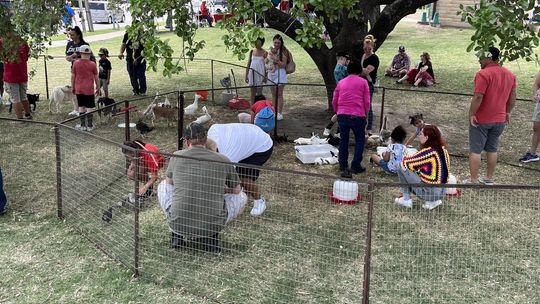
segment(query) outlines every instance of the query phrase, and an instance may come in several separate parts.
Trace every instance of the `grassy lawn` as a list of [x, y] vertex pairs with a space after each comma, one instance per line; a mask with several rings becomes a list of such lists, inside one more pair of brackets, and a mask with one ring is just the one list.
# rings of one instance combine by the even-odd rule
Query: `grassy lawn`
[[[270, 207], [261, 219], [244, 214], [221, 234], [227, 250], [217, 256], [188, 251], [173, 251], [167, 248], [167, 227], [156, 201], [141, 212], [141, 279], [133, 278], [130, 269], [96, 249], [88, 239], [101, 244], [122, 263], [129, 264], [133, 261], [132, 214], [120, 208], [112, 225], [104, 225], [100, 219], [102, 210], [117, 201], [132, 186], [123, 177], [123, 158], [117, 146], [62, 128], [63, 186], [66, 221], [56, 220], [54, 135], [49, 126], [12, 124], [0, 121], [0, 158], [10, 210], [0, 221], [0, 260], [0, 303], [66, 302], [71, 303], [203, 303], [215, 301], [233, 303], [358, 303], [362, 292], [362, 275], [367, 208], [364, 203], [354, 206], [328, 205], [327, 192], [331, 190], [333, 179], [270, 171], [261, 175], [260, 183]], [[540, 264], [538, 241], [540, 234], [537, 218], [540, 190], [480, 190], [464, 189], [461, 198], [448, 198], [443, 206], [434, 212], [422, 212], [418, 207], [405, 211], [392, 204], [397, 187], [376, 188], [371, 296], [374, 303], [499, 303], [539, 303]], [[438, 84], [432, 90], [471, 93], [474, 74], [479, 68], [476, 58], [464, 52], [471, 30], [431, 28], [402, 23], [378, 51], [383, 71], [400, 45], [404, 44], [415, 62], [423, 50], [431, 53]], [[451, 152], [460, 155], [467, 154], [466, 114], [470, 97], [391, 91], [386, 91], [385, 108], [391, 126], [406, 124], [408, 115], [423, 111], [428, 121], [441, 126]], [[501, 163], [497, 168], [496, 181], [502, 184], [538, 184], [540, 173], [513, 166], [530, 143], [532, 102], [518, 102], [510, 124], [502, 140]], [[321, 133], [328, 118], [324, 88], [290, 85], [285, 88], [286, 102], [282, 127], [290, 139], [313, 132]], [[209, 88], [212, 84], [210, 61], [188, 62], [186, 71], [169, 79], [161, 76], [160, 71], [148, 72], [149, 97], [136, 103], [139, 110], [145, 110], [155, 92]], [[55, 122], [66, 118], [72, 106], [62, 103], [60, 113], [47, 113], [43, 61], [32, 61], [29, 67], [37, 72], [29, 84], [30, 92], [40, 93], [42, 97], [35, 114], [36, 119]], [[302, 165], [294, 159], [292, 143], [276, 144], [270, 167], [335, 175], [338, 168]], [[313, 62], [297, 44], [287, 39], [286, 44], [295, 55], [298, 71], [290, 76], [289, 82], [321, 84], [322, 80]], [[208, 46], [197, 56], [241, 64], [225, 49], [220, 30], [203, 28], [198, 33]], [[64, 47], [49, 49], [49, 54], [59, 58], [47, 62], [50, 88], [69, 83], [69, 64], [62, 58]], [[111, 96], [118, 100], [130, 97], [130, 88], [124, 62], [112, 57]], [[507, 65], [518, 76], [518, 96], [528, 99], [537, 67], [532, 63], [520, 62]], [[175, 151], [176, 130], [159, 120], [156, 129], [146, 140], [169, 152]], [[122, 119], [100, 120], [94, 134], [119, 142], [123, 141], [123, 129], [115, 127]], [[243, 83], [244, 68], [214, 62], [214, 84], [219, 88], [219, 80], [233, 70], [238, 84]], [[213, 122], [233, 122], [237, 114], [216, 103], [207, 103]], [[359, 181], [393, 182], [395, 178], [364, 162], [369, 172], [355, 178]], [[452, 157], [452, 172], [460, 178], [467, 178], [468, 167], [466, 158]], [[90, 44], [94, 48], [107, 47], [113, 56], [122, 42], [120, 38]], [[378, 119], [382, 95], [380, 91], [375, 97], [374, 110]], [[381, 77], [381, 86], [395, 87], [393, 80]], [[360, 184], [360, 193], [368, 196], [366, 185]], [[176, 50], [181, 50], [181, 43], [172, 38]], [[240, 96], [248, 97], [248, 90], [239, 90]], [[267, 42], [275, 33], [267, 31]], [[140, 113], [133, 113], [134, 119], [142, 118]], [[177, 96], [172, 94], [167, 97], [173, 102]], [[528, 166], [540, 170], [538, 163]], [[187, 102], [194, 97], [189, 92]]]

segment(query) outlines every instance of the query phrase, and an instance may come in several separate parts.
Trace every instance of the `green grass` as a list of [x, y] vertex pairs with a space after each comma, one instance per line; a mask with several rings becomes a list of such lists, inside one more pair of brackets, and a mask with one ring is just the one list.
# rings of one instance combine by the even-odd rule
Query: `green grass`
[[[167, 248], [167, 226], [155, 201], [141, 212], [141, 279], [133, 278], [130, 269], [106, 256], [81, 235], [80, 230], [90, 239], [103, 245], [116, 259], [128, 264], [133, 263], [133, 215], [128, 209], [116, 208], [113, 224], [105, 225], [100, 220], [102, 211], [132, 188], [123, 177], [123, 157], [115, 146], [65, 129], [61, 132], [65, 221], [56, 220], [54, 138], [49, 126], [12, 124], [0, 120], [0, 162], [4, 175], [10, 210], [0, 221], [0, 258], [0, 303], [63, 302], [76, 303], [205, 303], [215, 300], [228, 303], [358, 303], [362, 292], [363, 255], [367, 210], [364, 203], [354, 206], [335, 206], [327, 203], [327, 192], [331, 190], [333, 179], [269, 172], [262, 174], [260, 183], [270, 206], [262, 219], [254, 219], [245, 213], [222, 234], [226, 249], [222, 255], [214, 256], [191, 251], [173, 251]], [[374, 303], [499, 303], [534, 303], [540, 301], [538, 287], [540, 270], [538, 252], [539, 227], [537, 219], [539, 190], [465, 190], [461, 198], [449, 198], [436, 212], [422, 212], [418, 206], [407, 212], [391, 204], [398, 188], [376, 188], [371, 295]], [[439, 85], [429, 90], [471, 92], [473, 76], [480, 67], [473, 55], [464, 52], [471, 30], [437, 29], [402, 23], [378, 51], [382, 69], [391, 59], [398, 45], [405, 44], [414, 61], [422, 51], [430, 51]], [[385, 106], [391, 125], [407, 124], [407, 115], [419, 111], [443, 129], [451, 153], [467, 153], [466, 114], [469, 97], [386, 91]], [[290, 138], [321, 131], [328, 118], [324, 88], [288, 85], [285, 90], [286, 102], [284, 127]], [[186, 71], [169, 79], [161, 77], [159, 72], [148, 72], [149, 93], [211, 87], [210, 62], [196, 61], [188, 64]], [[501, 161], [513, 164], [529, 144], [532, 103], [519, 102], [502, 142]], [[335, 175], [336, 167], [304, 166], [294, 159], [292, 144], [278, 144], [268, 165], [272, 167]], [[298, 68], [289, 81], [300, 83], [322, 83], [313, 61], [295, 43], [285, 40], [295, 56]], [[199, 36], [208, 42], [200, 57], [236, 62], [220, 38], [224, 33], [216, 29], [201, 29]], [[506, 184], [538, 184], [538, 172], [500, 163], [497, 169], [496, 182]], [[131, 95], [124, 62], [111, 57], [113, 68], [111, 95], [119, 101]], [[166, 151], [175, 151], [176, 131], [159, 120], [156, 130], [145, 139]], [[519, 96], [527, 99], [536, 69], [533, 63], [507, 64], [518, 77]], [[69, 84], [69, 64], [63, 59], [48, 61], [50, 87]], [[123, 139], [123, 130], [116, 127], [121, 119], [100, 120], [94, 133], [120, 143]], [[65, 118], [71, 106], [63, 103], [60, 114], [46, 112], [46, 102], [40, 101], [35, 119], [57, 122]], [[29, 63], [37, 74], [29, 83], [30, 91], [45, 94], [43, 61]], [[233, 122], [236, 114], [215, 103], [207, 103], [214, 122]], [[368, 173], [355, 179], [391, 182], [396, 178], [368, 165]], [[461, 179], [468, 176], [467, 159], [453, 157], [451, 171]], [[93, 48], [108, 47], [112, 55], [122, 42], [121, 37], [91, 44]], [[231, 66], [214, 62], [214, 82], [230, 73]], [[244, 68], [233, 68], [238, 82], [242, 81]], [[377, 93], [374, 111], [378, 115], [382, 96]], [[64, 47], [50, 49], [49, 54], [62, 56]], [[145, 109], [153, 97], [137, 103], [139, 109]], [[392, 79], [381, 78], [381, 85], [393, 87]], [[361, 195], [368, 197], [366, 185], [361, 184]], [[267, 42], [275, 34], [267, 31]], [[176, 50], [181, 44], [172, 38]], [[247, 96], [247, 90], [240, 90], [240, 96]], [[140, 118], [140, 113], [134, 113], [132, 119]]]

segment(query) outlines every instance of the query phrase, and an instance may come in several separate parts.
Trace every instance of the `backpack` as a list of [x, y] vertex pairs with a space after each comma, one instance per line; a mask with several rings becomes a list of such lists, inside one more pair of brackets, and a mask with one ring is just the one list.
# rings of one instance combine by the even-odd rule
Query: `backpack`
[[294, 63], [293, 57], [291, 52], [289, 52], [289, 57], [290, 57], [288, 62], [285, 68], [286, 72], [286, 74], [291, 74], [295, 72], [296, 66], [295, 61]]
[[256, 115], [254, 123], [258, 126], [265, 132], [269, 132], [274, 129], [275, 125], [275, 115], [274, 113], [269, 106], [266, 106]]

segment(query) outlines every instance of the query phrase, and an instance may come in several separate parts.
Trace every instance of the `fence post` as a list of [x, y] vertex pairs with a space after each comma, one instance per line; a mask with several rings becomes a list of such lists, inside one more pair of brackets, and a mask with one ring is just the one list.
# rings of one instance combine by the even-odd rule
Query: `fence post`
[[373, 220], [374, 198], [374, 194], [375, 188], [373, 182], [368, 183], [368, 212], [367, 216], [366, 239], [366, 245], [364, 259], [364, 274], [363, 289], [362, 304], [369, 304], [370, 273], [371, 254], [372, 242], [372, 232]]
[[62, 189], [62, 183], [61, 164], [61, 160], [60, 137], [59, 128], [57, 124], [54, 128], [55, 139], [55, 143], [56, 171], [56, 180], [57, 202], [57, 215], [59, 219], [63, 219], [63, 212]]
[[214, 61], [215, 60], [211, 59], [211, 80], [212, 96], [212, 101], [215, 102], [214, 87]]
[[43, 56], [44, 60], [44, 66], [45, 78], [46, 92], [46, 96], [48, 100], [49, 98], [49, 89], [48, 74], [47, 59], [45, 55]]
[[125, 111], [126, 109], [125, 118], [125, 141], [129, 141], [130, 139], [130, 119], [129, 100], [125, 100]]
[[134, 205], [134, 276], [137, 277], [139, 276], [139, 212], [140, 208], [139, 193], [139, 187], [140, 161], [140, 150], [137, 149], [135, 152], [135, 171], [134, 192], [134, 196], [135, 200]]
[[278, 98], [279, 90], [279, 81], [277, 82], [275, 86], [275, 96], [273, 101], [274, 103], [274, 107], [276, 111], [275, 115], [275, 123], [274, 134], [274, 138], [277, 139], [278, 135], [277, 128], [278, 130], [278, 120], [277, 118], [279, 106], [278, 104], [279, 96]]
[[381, 102], [380, 119], [380, 123], [379, 130], [381, 130], [383, 125], [384, 105], [385, 107], [385, 92], [386, 88], [384, 87], [382, 87], [382, 98]]
[[183, 136], [184, 116], [184, 103], [185, 101], [184, 92], [177, 92], [178, 96], [178, 120], [177, 127], [178, 135], [177, 150], [181, 150], [183, 146]]

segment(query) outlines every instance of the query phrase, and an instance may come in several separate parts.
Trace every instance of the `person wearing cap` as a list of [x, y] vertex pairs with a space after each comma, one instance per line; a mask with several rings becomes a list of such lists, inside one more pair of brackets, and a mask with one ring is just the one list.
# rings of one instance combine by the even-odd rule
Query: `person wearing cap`
[[[516, 78], [514, 74], [499, 64], [499, 60], [500, 50], [494, 47], [490, 47], [487, 51], [480, 51], [477, 55], [481, 68], [477, 73], [474, 80], [474, 93], [469, 110], [469, 138], [470, 152], [469, 156], [470, 178], [469, 183], [476, 183], [480, 182], [487, 185], [493, 185], [493, 177], [497, 163], [499, 138], [503, 132], [506, 125], [509, 121], [509, 116], [516, 102]], [[487, 171], [485, 177], [479, 178], [479, 173], [481, 161], [481, 151], [487, 151]]]
[[255, 102], [250, 108], [249, 113], [239, 113], [238, 118], [240, 123], [249, 123], [254, 124], [258, 126], [265, 132], [270, 133], [274, 129], [275, 125], [275, 111], [274, 106], [272, 102], [266, 99], [265, 95], [256, 95], [255, 98]]
[[398, 50], [398, 54], [395, 55], [390, 65], [385, 72], [385, 76], [396, 77], [402, 77], [407, 74], [407, 73], [410, 68], [410, 57], [406, 54], [404, 46], [399, 46]]
[[[233, 123], [227, 124], [215, 124], [210, 127], [208, 131], [208, 148], [216, 151], [226, 156], [231, 161], [235, 163], [259, 166], [263, 166], [271, 157], [273, 150], [273, 142], [270, 136], [258, 126], [250, 124]], [[250, 213], [253, 216], [259, 216], [266, 210], [266, 200], [261, 195], [257, 182], [260, 173], [259, 169], [237, 166], [236, 169], [240, 177], [241, 183], [245, 190], [253, 199], [253, 207]]]
[[199, 8], [200, 8], [201, 18], [207, 20], [209, 27], [212, 27], [213, 19], [210, 15], [210, 14], [207, 7], [206, 6], [206, 2], [207, 1], [203, 0]]
[[100, 87], [102, 88], [105, 98], [109, 98], [109, 92], [108, 88], [110, 83], [110, 79], [112, 67], [111, 63], [108, 58], [109, 57], [109, 53], [107, 49], [105, 48], [100, 48], [98, 54], [100, 58], [99, 63], [99, 73]]
[[158, 185], [158, 200], [167, 217], [169, 227], [171, 231], [171, 248], [181, 248], [186, 246], [188, 242], [199, 244], [202, 250], [213, 252], [220, 252], [219, 234], [225, 225], [241, 214], [247, 201], [247, 196], [242, 191], [239, 177], [229, 159], [223, 155], [206, 148], [207, 140], [207, 132], [201, 124], [192, 123], [184, 129], [184, 149], [174, 153], [174, 157], [170, 158], [166, 173], [166, 179]]
[[90, 60], [92, 53], [92, 51], [88, 45], [83, 45], [79, 48], [79, 52], [81, 55], [81, 59], [77, 60], [73, 63], [71, 80], [72, 92], [76, 95], [79, 108], [80, 124], [76, 125], [75, 128], [82, 131], [91, 131], [94, 129], [93, 122], [93, 114], [83, 115], [94, 110], [95, 106], [95, 94], [99, 96], [100, 94], [100, 85], [96, 63]]

